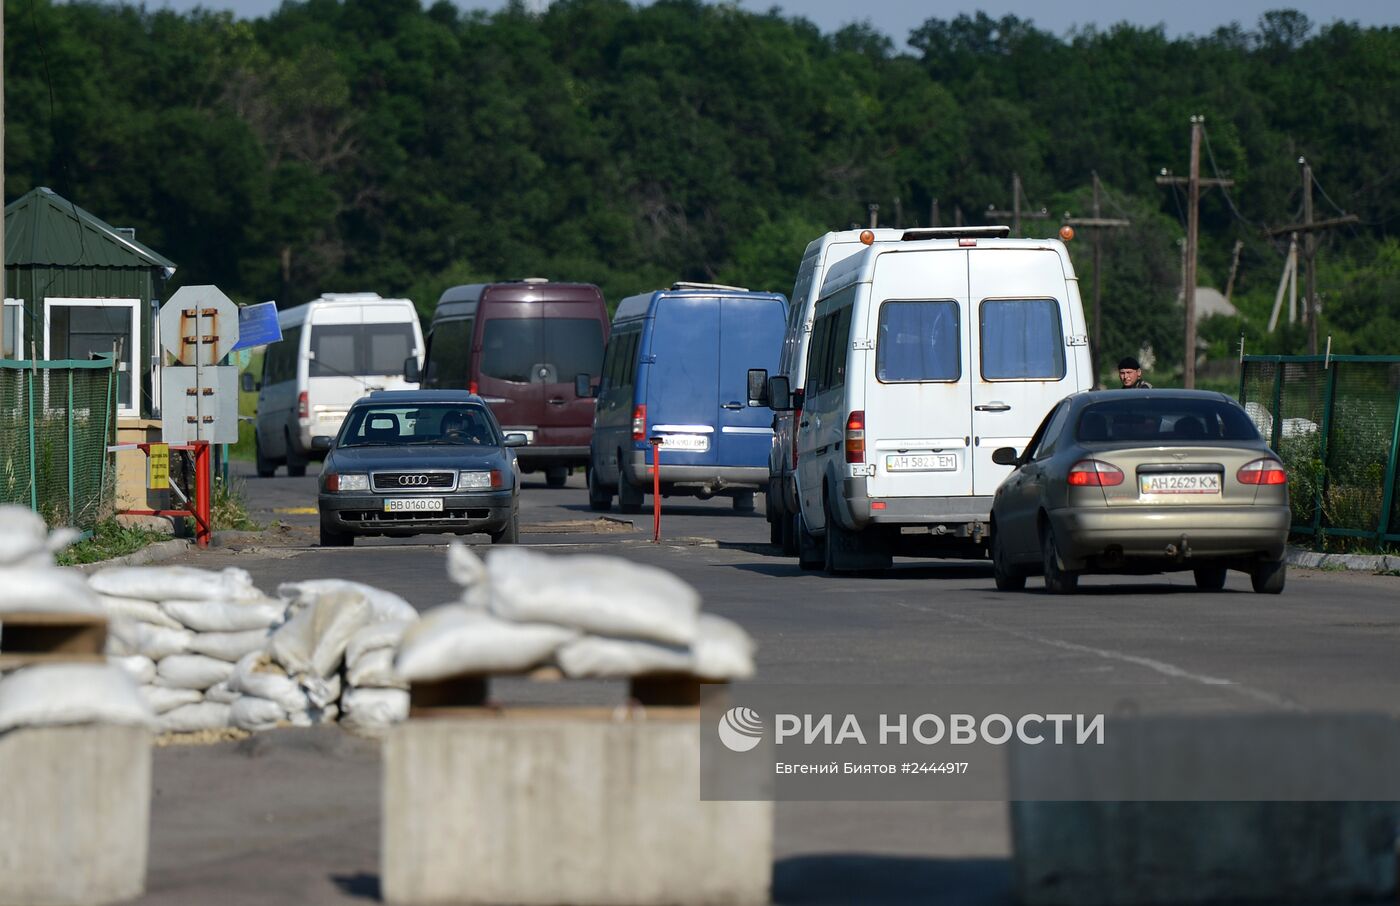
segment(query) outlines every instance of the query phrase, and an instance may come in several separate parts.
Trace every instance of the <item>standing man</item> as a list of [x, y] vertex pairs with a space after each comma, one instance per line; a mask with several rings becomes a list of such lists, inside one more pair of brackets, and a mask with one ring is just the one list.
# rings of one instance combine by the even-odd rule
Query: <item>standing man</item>
[[1118, 364], [1118, 372], [1123, 389], [1152, 389], [1152, 385], [1142, 378], [1142, 371], [1140, 362], [1134, 357], [1128, 356], [1121, 359]]

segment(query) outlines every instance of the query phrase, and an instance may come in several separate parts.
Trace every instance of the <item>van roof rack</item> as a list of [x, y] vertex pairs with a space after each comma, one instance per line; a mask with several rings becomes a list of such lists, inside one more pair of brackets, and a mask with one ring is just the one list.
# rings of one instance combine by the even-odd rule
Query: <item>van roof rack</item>
[[323, 292], [320, 297], [321, 300], [330, 301], [357, 301], [362, 300], [366, 301], [377, 300], [383, 298], [376, 292], [357, 292], [347, 293]]
[[685, 281], [676, 281], [669, 287], [673, 290], [696, 289], [728, 290], [742, 292], [748, 292], [749, 288], [721, 284]]
[[905, 230], [901, 241], [915, 241], [933, 239], [973, 238], [1009, 238], [1010, 227], [1005, 225], [987, 225], [938, 228], [914, 228]]

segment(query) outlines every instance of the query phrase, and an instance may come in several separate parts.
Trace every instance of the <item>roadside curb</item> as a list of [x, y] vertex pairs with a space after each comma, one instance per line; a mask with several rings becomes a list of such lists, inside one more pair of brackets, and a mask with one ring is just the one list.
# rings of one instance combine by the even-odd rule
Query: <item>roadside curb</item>
[[153, 543], [133, 553], [111, 559], [76, 565], [72, 568], [85, 572], [102, 568], [118, 566], [138, 566], [171, 559], [188, 551], [193, 544], [189, 540], [174, 539]]
[[1362, 555], [1321, 553], [1289, 547], [1284, 558], [1289, 565], [1317, 569], [1341, 569], [1372, 572], [1396, 570], [1400, 572], [1400, 555]]

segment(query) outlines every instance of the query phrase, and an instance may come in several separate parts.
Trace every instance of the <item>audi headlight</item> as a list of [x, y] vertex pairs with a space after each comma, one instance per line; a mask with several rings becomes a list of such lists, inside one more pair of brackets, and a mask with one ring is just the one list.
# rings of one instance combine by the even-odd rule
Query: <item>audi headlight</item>
[[480, 490], [501, 486], [501, 473], [494, 468], [489, 472], [462, 472], [456, 481], [456, 487], [460, 490]]
[[370, 489], [369, 478], [368, 474], [339, 474], [339, 492], [348, 492], [367, 491]]

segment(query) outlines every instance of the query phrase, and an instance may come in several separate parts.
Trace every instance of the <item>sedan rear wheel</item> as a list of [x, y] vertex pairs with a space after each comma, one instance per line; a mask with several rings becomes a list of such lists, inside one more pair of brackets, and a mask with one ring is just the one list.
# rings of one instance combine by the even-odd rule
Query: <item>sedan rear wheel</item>
[[991, 542], [991, 550], [995, 583], [998, 590], [1005, 591], [1018, 591], [1024, 589], [1026, 582], [1026, 575], [1011, 565], [1008, 559], [1001, 533], [993, 531]]
[[1198, 589], [1204, 591], [1218, 591], [1223, 589], [1226, 581], [1227, 569], [1223, 567], [1212, 567], [1210, 568], [1199, 568], [1194, 571], [1195, 582]]
[[1044, 564], [1043, 571], [1047, 593], [1061, 595], [1075, 594], [1080, 572], [1063, 568], [1053, 528], [1047, 525], [1042, 531], [1041, 545]]
[[1251, 572], [1252, 587], [1256, 593], [1267, 594], [1280, 594], [1284, 589], [1286, 577], [1286, 561], [1265, 561], [1256, 564]]

